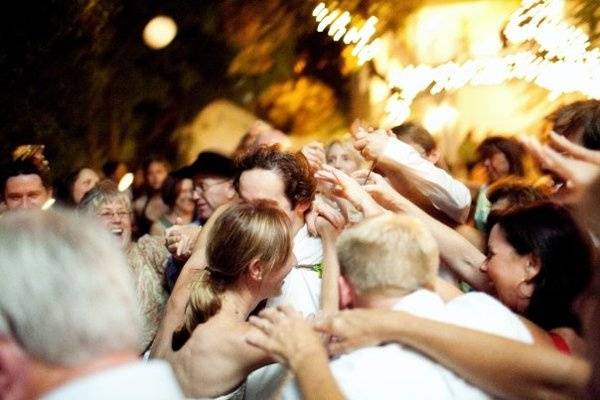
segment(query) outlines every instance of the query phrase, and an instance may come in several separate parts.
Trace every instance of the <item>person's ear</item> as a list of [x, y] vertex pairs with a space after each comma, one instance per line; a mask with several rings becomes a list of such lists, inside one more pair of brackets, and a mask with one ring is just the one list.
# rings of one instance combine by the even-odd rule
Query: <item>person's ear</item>
[[541, 262], [538, 256], [537, 256], [532, 253], [528, 255], [527, 256], [527, 263], [525, 267], [525, 275], [527, 280], [530, 281], [534, 279], [538, 274], [540, 270], [541, 266]]
[[12, 340], [6, 337], [0, 336], [0, 399], [11, 400], [20, 400], [28, 398], [27, 394], [28, 388], [28, 377], [29, 373], [28, 368], [28, 358], [24, 351]]
[[263, 278], [264, 269], [263, 264], [260, 260], [256, 259], [253, 259], [250, 263], [247, 269], [248, 273], [248, 274], [253, 281], [257, 282], [261, 282]]
[[226, 198], [229, 200], [231, 200], [237, 197], [237, 192], [234, 187], [233, 182], [234, 181], [230, 181], [227, 183], [226, 194]]
[[518, 284], [518, 292], [520, 297], [524, 299], [530, 299], [535, 289], [535, 285], [533, 281], [539, 272], [541, 266], [541, 262], [538, 257], [532, 254], [526, 255], [526, 263], [524, 267], [524, 271], [525, 275], [523, 281]]
[[307, 201], [303, 202], [297, 203], [295, 209], [294, 209], [297, 214], [301, 216], [305, 214], [305, 213], [310, 207], [311, 203]]
[[339, 302], [339, 309], [345, 309], [352, 308], [354, 305], [356, 295], [353, 287], [351, 283], [347, 279], [342, 276], [338, 277]]
[[440, 151], [436, 148], [434, 148], [428, 153], [426, 158], [432, 163], [435, 164], [437, 164], [441, 157], [441, 155]]

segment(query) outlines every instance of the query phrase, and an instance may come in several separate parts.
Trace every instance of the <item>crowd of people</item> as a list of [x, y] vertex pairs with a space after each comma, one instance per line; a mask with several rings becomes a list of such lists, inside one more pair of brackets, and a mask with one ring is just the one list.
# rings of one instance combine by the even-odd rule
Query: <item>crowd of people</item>
[[346, 137], [328, 143], [312, 142], [292, 152], [286, 135], [261, 121], [254, 123], [231, 156], [204, 150], [192, 164], [175, 169], [161, 156], [149, 158], [132, 178], [125, 162], [107, 161], [100, 172], [88, 164], [52, 181], [52, 160], [45, 160], [43, 145], [19, 145], [1, 170], [0, 273], [0, 399], [330, 399], [597, 398], [600, 394], [600, 281], [598, 251], [600, 236], [600, 100], [587, 100], [564, 105], [548, 116], [548, 131], [538, 135], [492, 136], [479, 143], [469, 179], [453, 175], [433, 137], [420, 124], [409, 122], [387, 130], [356, 120]]

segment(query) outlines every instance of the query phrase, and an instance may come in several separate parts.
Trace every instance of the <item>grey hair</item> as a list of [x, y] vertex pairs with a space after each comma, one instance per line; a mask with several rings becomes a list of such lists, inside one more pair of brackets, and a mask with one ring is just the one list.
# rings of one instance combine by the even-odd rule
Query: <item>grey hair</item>
[[135, 351], [139, 343], [140, 325], [133, 280], [124, 257], [113, 237], [93, 219], [70, 212], [53, 210], [44, 211], [27, 211], [7, 214], [0, 219], [0, 314], [0, 333], [12, 338], [29, 354], [44, 361], [61, 365], [75, 365], [88, 362], [99, 356], [119, 351]]
[[78, 207], [82, 211], [92, 214], [96, 213], [99, 208], [104, 204], [108, 203], [117, 202], [124, 204], [128, 212], [131, 212], [131, 200], [127, 194], [119, 191], [117, 185], [108, 180], [104, 180], [96, 185], [96, 186], [87, 192], [82, 199]]

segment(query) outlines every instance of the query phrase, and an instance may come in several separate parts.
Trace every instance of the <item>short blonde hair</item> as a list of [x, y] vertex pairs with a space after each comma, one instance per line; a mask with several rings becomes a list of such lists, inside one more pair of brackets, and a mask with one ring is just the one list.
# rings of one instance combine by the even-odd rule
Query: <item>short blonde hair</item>
[[355, 226], [344, 231], [340, 236], [337, 242], [337, 253], [341, 269], [341, 274], [348, 279], [357, 291], [362, 292], [391, 288], [398, 289], [409, 293], [423, 287], [432, 286], [437, 273], [439, 261], [439, 254], [437, 245], [433, 237], [419, 221], [407, 216], [392, 214], [384, 214], [366, 220]]

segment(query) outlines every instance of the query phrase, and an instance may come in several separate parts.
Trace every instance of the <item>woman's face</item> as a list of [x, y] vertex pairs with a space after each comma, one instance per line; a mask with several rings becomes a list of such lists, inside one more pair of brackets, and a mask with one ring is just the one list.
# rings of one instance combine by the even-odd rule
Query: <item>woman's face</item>
[[520, 313], [524, 312], [529, 303], [529, 298], [525, 295], [532, 290], [532, 284], [528, 278], [527, 271], [531, 258], [529, 255], [520, 255], [515, 250], [507, 241], [501, 227], [496, 224], [491, 230], [488, 241], [488, 255], [486, 260], [479, 269], [488, 275], [494, 291], [497, 298], [507, 306], [516, 312]]
[[190, 179], [183, 179], [180, 183], [179, 193], [175, 202], [175, 208], [176, 208], [184, 213], [192, 213], [195, 207], [195, 203], [193, 199], [193, 181]]
[[351, 155], [346, 149], [338, 143], [335, 143], [329, 147], [327, 154], [326, 163], [336, 168], [341, 170], [347, 174], [350, 174], [356, 170], [358, 166], [355, 160]]
[[72, 193], [72, 197], [75, 204], [79, 204], [84, 195], [91, 189], [99, 182], [99, 178], [97, 174], [92, 170], [88, 168], [83, 168], [78, 175], [73, 185]]
[[508, 160], [504, 153], [498, 151], [494, 153], [489, 157], [484, 160], [484, 165], [486, 169], [488, 177], [488, 182], [491, 183], [505, 176], [509, 175], [510, 165]]
[[96, 212], [97, 216], [99, 216], [102, 222], [112, 234], [116, 236], [123, 249], [127, 248], [131, 242], [131, 236], [132, 232], [131, 223], [131, 215], [125, 204], [119, 201], [110, 201], [104, 203], [99, 206]]
[[287, 260], [285, 264], [277, 269], [276, 267], [264, 276], [262, 282], [261, 289], [264, 294], [264, 298], [268, 298], [280, 296], [282, 293], [282, 287], [285, 279], [292, 269], [297, 263], [296, 257], [291, 253]]

